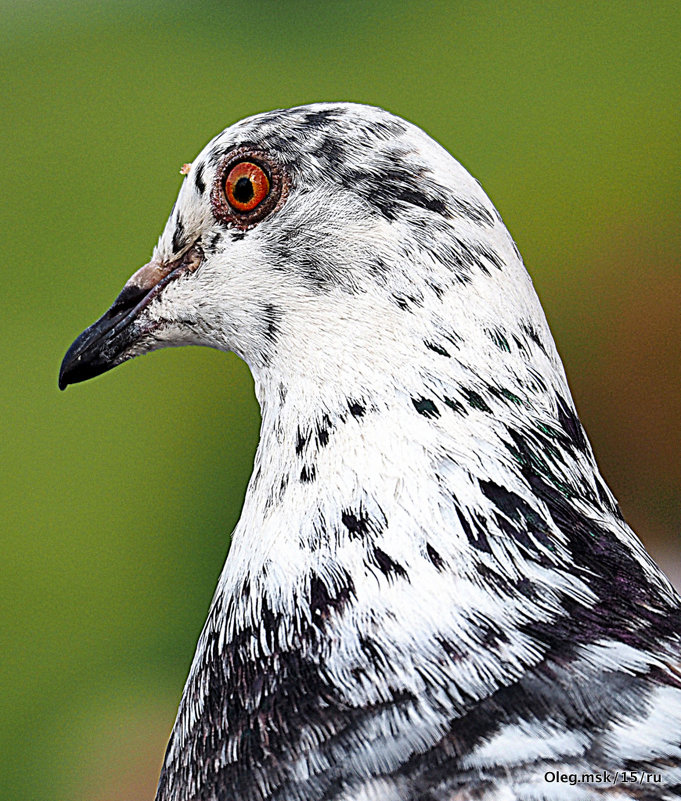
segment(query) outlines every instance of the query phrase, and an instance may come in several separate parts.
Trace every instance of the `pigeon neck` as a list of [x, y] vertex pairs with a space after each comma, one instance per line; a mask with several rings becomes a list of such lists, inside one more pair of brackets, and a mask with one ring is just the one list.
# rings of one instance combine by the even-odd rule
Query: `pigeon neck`
[[448, 572], [466, 577], [482, 557], [503, 574], [509, 552], [522, 573], [528, 556], [522, 543], [534, 525], [539, 548], [553, 548], [551, 560], [561, 563], [560, 534], [533, 491], [538, 480], [562, 497], [578, 498], [591, 508], [613, 503], [595, 468], [593, 457], [569, 400], [534, 392], [533, 418], [528, 412], [531, 390], [507, 383], [495, 393], [491, 384], [478, 391], [462, 381], [429, 385], [407, 362], [397, 380], [385, 381], [383, 370], [370, 390], [367, 381], [343, 381], [340, 375], [321, 388], [313, 376], [286, 383], [280, 374], [256, 385], [262, 408], [261, 438], [242, 515], [234, 537], [226, 574], [260, 576], [268, 592], [301, 593], [312, 572], [344, 566], [360, 581], [373, 574], [382, 560], [387, 566], [385, 573], [407, 574], [418, 562], [438, 567], [446, 563]]

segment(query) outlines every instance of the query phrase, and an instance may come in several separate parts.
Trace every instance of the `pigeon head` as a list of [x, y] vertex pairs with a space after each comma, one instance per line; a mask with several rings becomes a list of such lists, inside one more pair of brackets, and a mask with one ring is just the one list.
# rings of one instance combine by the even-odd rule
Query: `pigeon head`
[[60, 374], [60, 388], [100, 374], [133, 357], [166, 346], [193, 344], [234, 351], [251, 366], [257, 381], [263, 372], [290, 373], [322, 383], [346, 383], [350, 374], [362, 385], [415, 360], [424, 347], [432, 353], [457, 351], [460, 363], [493, 365], [498, 352], [516, 337], [528, 342], [528, 332], [546, 342], [543, 355], [555, 356], [543, 314], [510, 236], [478, 183], [442, 148], [418, 128], [382, 110], [354, 104], [318, 104], [257, 115], [233, 125], [214, 138], [183, 172], [187, 175], [151, 261], [131, 277], [110, 309], [75, 341], [65, 357]]

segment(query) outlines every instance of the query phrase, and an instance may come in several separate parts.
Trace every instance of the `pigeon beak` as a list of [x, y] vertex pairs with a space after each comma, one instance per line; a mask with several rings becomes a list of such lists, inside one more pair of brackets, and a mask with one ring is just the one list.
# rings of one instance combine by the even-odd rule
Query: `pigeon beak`
[[196, 244], [177, 261], [165, 263], [153, 260], [138, 270], [127, 282], [113, 304], [103, 316], [88, 328], [76, 339], [68, 350], [62, 362], [59, 375], [59, 387], [62, 391], [70, 384], [81, 382], [101, 374], [132, 357], [128, 350], [141, 335], [151, 332], [153, 325], [140, 325], [138, 318], [141, 312], [162, 290], [168, 283], [183, 274], [195, 271], [201, 263], [202, 253]]

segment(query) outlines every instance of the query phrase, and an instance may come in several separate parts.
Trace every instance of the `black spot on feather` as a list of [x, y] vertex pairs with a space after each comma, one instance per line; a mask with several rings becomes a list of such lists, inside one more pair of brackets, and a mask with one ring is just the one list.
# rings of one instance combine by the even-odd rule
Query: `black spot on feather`
[[385, 283], [386, 276], [390, 273], [390, 267], [384, 260], [377, 256], [372, 258], [368, 259], [367, 263], [370, 273], [380, 279]]
[[473, 535], [470, 541], [477, 549], [489, 553], [493, 553], [488, 538], [488, 521], [481, 515], [477, 513], [472, 513], [472, 525]]
[[561, 396], [556, 396], [558, 415], [558, 420], [562, 428], [570, 438], [575, 447], [582, 452], [587, 452], [587, 443], [585, 435], [578, 417]]
[[413, 310], [411, 309], [407, 300], [404, 296], [393, 293], [392, 292], [391, 297], [395, 305], [403, 311], [408, 311], [413, 313]]
[[304, 119], [305, 125], [313, 129], [323, 129], [329, 126], [329, 121], [340, 114], [342, 110], [340, 109], [318, 109], [320, 110], [306, 111]]
[[367, 204], [391, 222], [397, 219], [403, 209], [410, 207], [420, 208], [439, 215], [449, 217], [449, 212], [445, 198], [448, 192], [434, 181], [417, 174], [425, 170], [415, 165], [404, 165], [387, 166], [374, 174], [345, 165], [338, 175], [338, 179], [345, 188], [356, 193], [365, 200]]
[[522, 405], [522, 401], [520, 397], [504, 387], [498, 387], [491, 385], [487, 385], [486, 387], [489, 392], [494, 396], [505, 402], [509, 401], [515, 405]]
[[431, 545], [427, 543], [426, 546], [426, 552], [430, 561], [438, 570], [442, 570], [445, 566], [445, 562], [437, 551]]
[[323, 139], [318, 148], [311, 153], [327, 164], [332, 170], [336, 170], [342, 167], [346, 160], [346, 152], [340, 141], [336, 138], [331, 136]]
[[[502, 513], [504, 517], [497, 516], [496, 521], [502, 531], [520, 542], [529, 549], [536, 550], [534, 542], [538, 542], [552, 551], [554, 547], [548, 527], [542, 517], [525, 501], [516, 493], [491, 481], [480, 481], [480, 487], [483, 493], [498, 510]], [[509, 520], [516, 525], [506, 525], [505, 518]]]
[[180, 252], [186, 245], [184, 224], [178, 214], [175, 228], [172, 239], [172, 244], [173, 252], [176, 253]]
[[436, 640], [449, 659], [455, 662], [459, 662], [466, 657], [466, 655], [459, 646], [455, 645], [451, 640], [441, 636], [436, 636]]
[[507, 644], [509, 640], [508, 636], [500, 626], [487, 623], [477, 623], [478, 635], [480, 638], [480, 642], [487, 650], [495, 650], [499, 644]]
[[296, 454], [300, 456], [302, 453], [308, 440], [308, 436], [303, 434], [299, 426], [298, 426], [297, 430], [296, 439], [296, 444], [295, 448]]
[[460, 198], [449, 198], [448, 203], [455, 211], [460, 216], [468, 219], [479, 225], [492, 225], [494, 221], [492, 216], [484, 206], [475, 200]]
[[424, 219], [414, 231], [414, 235], [422, 249], [430, 253], [442, 264], [448, 268], [453, 279], [460, 284], [470, 283], [472, 272], [479, 271], [486, 275], [490, 275], [489, 264], [500, 269], [503, 264], [495, 252], [476, 242], [468, 241], [455, 234], [449, 226], [439, 229]]
[[327, 414], [323, 414], [321, 420], [317, 421], [315, 426], [316, 430], [316, 439], [319, 447], [325, 447], [329, 441], [329, 432], [331, 428], [331, 422]]
[[343, 510], [341, 516], [342, 523], [347, 530], [351, 539], [360, 539], [367, 538], [371, 535], [375, 536], [381, 533], [385, 528], [387, 524], [387, 519], [380, 508], [376, 508], [371, 516], [361, 504], [356, 508], [348, 508]]
[[468, 403], [471, 407], [484, 412], [491, 412], [491, 409], [480, 394], [475, 390], [468, 388], [463, 388], [462, 392]]
[[524, 434], [512, 428], [508, 428], [507, 431], [512, 443], [505, 442], [506, 447], [520, 465], [523, 473], [536, 474], [550, 481], [561, 493], [570, 498], [575, 497], [575, 491], [556, 475], [545, 458], [545, 454], [531, 438], [529, 434]]
[[440, 413], [435, 404], [432, 400], [421, 397], [422, 398], [411, 398], [412, 402], [418, 413], [428, 418], [435, 418], [440, 417]]
[[304, 465], [301, 471], [300, 478], [301, 482], [306, 483], [310, 483], [314, 481], [316, 477], [316, 469], [314, 465]]
[[192, 171], [195, 185], [199, 194], [202, 195], [205, 190], [205, 183], [203, 179], [203, 174], [205, 165], [201, 163]]
[[216, 232], [207, 240], [209, 241], [203, 243], [203, 249], [205, 255], [210, 255], [214, 253], [217, 249], [222, 240], [222, 235], [220, 232]]
[[513, 340], [518, 350], [526, 357], [529, 355], [528, 350], [526, 345], [519, 337], [514, 334], [513, 336]]
[[446, 357], [450, 357], [450, 355], [447, 350], [446, 350], [441, 346], [435, 343], [425, 340], [424, 341], [425, 346], [430, 350], [442, 356]]
[[388, 554], [378, 547], [374, 547], [372, 554], [372, 562], [386, 578], [396, 577], [408, 579], [408, 574], [404, 567], [391, 558]]
[[263, 308], [262, 314], [265, 325], [265, 337], [273, 343], [277, 338], [279, 329], [279, 325], [282, 315], [280, 308], [272, 304], [266, 304]]
[[465, 415], [469, 413], [464, 406], [460, 401], [445, 396], [443, 399], [446, 406], [447, 406], [458, 414]]
[[364, 636], [359, 636], [358, 641], [364, 655], [375, 671], [379, 674], [384, 671], [387, 666], [386, 658], [380, 645], [374, 640]]
[[356, 401], [349, 400], [348, 403], [348, 407], [350, 412], [352, 416], [356, 418], [360, 418], [364, 415], [366, 410], [364, 405]]
[[510, 346], [506, 337], [500, 329], [496, 328], [485, 331], [495, 345], [501, 350], [510, 354]]
[[356, 512], [349, 510], [343, 510], [341, 517], [342, 522], [352, 538], [363, 538], [370, 530], [370, 523], [365, 511], [361, 508]]
[[479, 519], [475, 518], [470, 523], [458, 506], [454, 506], [463, 530], [470, 544], [478, 550], [491, 553], [491, 549], [487, 537], [486, 527]]
[[546, 350], [544, 345], [539, 336], [538, 333], [532, 324], [524, 321], [521, 325], [521, 328], [530, 339], [546, 354]]
[[344, 570], [342, 577], [334, 576], [338, 587], [330, 588], [318, 575], [313, 575], [310, 581], [310, 610], [313, 616], [313, 620], [317, 625], [330, 617], [332, 613], [341, 613], [347, 605], [355, 596], [355, 589], [352, 577]]

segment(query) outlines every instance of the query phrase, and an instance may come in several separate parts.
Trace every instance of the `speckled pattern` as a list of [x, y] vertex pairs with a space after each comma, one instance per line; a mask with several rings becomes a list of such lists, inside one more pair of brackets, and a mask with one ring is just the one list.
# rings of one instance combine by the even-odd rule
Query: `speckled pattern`
[[[61, 385], [83, 380], [142, 353], [173, 344], [201, 344], [236, 352], [250, 365], [262, 411], [261, 437], [244, 506], [190, 671], [161, 775], [156, 801], [587, 801], [591, 799], [674, 799], [681, 796], [681, 683], [678, 597], [626, 523], [602, 478], [576, 412], [545, 317], [512, 239], [479, 184], [422, 130], [380, 109], [350, 104], [318, 104], [258, 115], [231, 126], [212, 140], [191, 165], [149, 268], [133, 277], [110, 311], [77, 340], [64, 361]], [[282, 195], [247, 225], [215, 212], [222, 165], [241, 149], [260, 153]]]

